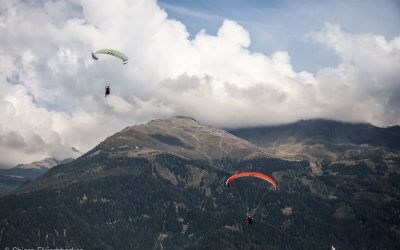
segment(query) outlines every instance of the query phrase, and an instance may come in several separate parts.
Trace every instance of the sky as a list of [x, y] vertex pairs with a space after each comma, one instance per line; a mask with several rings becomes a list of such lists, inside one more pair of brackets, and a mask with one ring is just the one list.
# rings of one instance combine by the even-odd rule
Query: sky
[[[31, 0], [9, 0], [0, 2], [0, 168], [50, 157], [60, 159], [77, 156], [72, 147], [82, 152], [88, 151], [109, 136], [128, 126], [177, 115], [190, 116], [203, 123], [219, 127], [255, 126], [288, 123], [301, 119], [322, 118], [353, 122], [366, 122], [383, 127], [400, 124], [400, 3], [394, 0], [312, 1], [202, 0], [194, 1], [172, 0], [114, 0], [111, 5], [108, 1], [74, 0], [65, 1]], [[120, 50], [130, 58], [129, 63], [124, 65], [117, 59], [107, 55], [100, 55], [97, 61], [91, 59], [91, 52], [104, 48]], [[111, 85], [111, 95], [104, 99], [104, 85]]]

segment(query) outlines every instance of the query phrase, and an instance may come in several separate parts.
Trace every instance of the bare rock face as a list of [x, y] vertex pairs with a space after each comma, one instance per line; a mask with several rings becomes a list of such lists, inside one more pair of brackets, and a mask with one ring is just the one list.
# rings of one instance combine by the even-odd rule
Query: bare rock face
[[119, 155], [125, 155], [129, 157], [135, 157], [139, 156], [146, 157], [163, 153], [169, 153], [183, 158], [205, 160], [209, 161], [225, 159], [245, 159], [259, 155], [266, 154], [264, 150], [221, 129], [214, 128], [210, 126], [202, 124], [191, 118], [183, 117], [174, 117], [170, 119], [160, 120], [154, 120], [144, 125], [137, 125], [128, 127], [112, 136], [108, 138], [93, 150], [109, 150]]

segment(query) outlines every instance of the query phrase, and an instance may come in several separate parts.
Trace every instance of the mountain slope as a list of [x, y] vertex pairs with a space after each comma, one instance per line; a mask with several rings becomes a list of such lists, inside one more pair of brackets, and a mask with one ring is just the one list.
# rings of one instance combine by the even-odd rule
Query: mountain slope
[[36, 161], [28, 164], [20, 164], [10, 169], [0, 169], [0, 195], [3, 195], [13, 190], [18, 187], [25, 182], [29, 180], [34, 179], [48, 171], [51, 168], [59, 164], [69, 162], [74, 159], [67, 159], [60, 161], [53, 158], [47, 158], [40, 161]]
[[112, 150], [118, 148], [119, 153], [123, 152], [130, 156], [148, 155], [150, 149], [152, 154], [156, 154], [161, 152], [173, 154], [184, 158], [204, 160], [209, 161], [218, 160], [226, 158], [237, 159], [251, 156], [253, 154], [262, 153], [262, 151], [247, 141], [241, 139], [223, 130], [214, 128], [200, 123], [191, 118], [179, 117], [174, 117], [167, 120], [154, 120], [145, 125], [132, 126], [125, 129], [111, 137], [93, 150], [110, 149]]
[[[147, 124], [129, 127], [108, 138], [86, 154], [72, 162], [56, 166], [42, 176], [18, 189], [16, 193], [0, 198], [0, 248], [11, 246], [41, 246], [94, 249], [322, 249], [329, 249], [332, 244], [339, 249], [395, 249], [399, 247], [400, 235], [397, 210], [399, 206], [400, 174], [399, 170], [400, 158], [393, 154], [390, 162], [377, 158], [370, 159], [370, 163], [359, 163], [351, 168], [339, 163], [323, 169], [319, 175], [314, 175], [310, 164], [306, 161], [289, 161], [268, 157], [265, 150], [257, 147], [224, 131], [201, 124], [189, 118], [178, 117], [165, 120], [156, 120]], [[229, 189], [224, 184], [227, 178], [236, 171], [261, 171], [274, 177], [279, 183], [279, 190], [275, 193], [269, 184], [253, 178], [240, 180]], [[247, 207], [257, 210], [254, 224], [250, 226], [243, 220]]]
[[319, 119], [312, 120], [302, 120], [295, 123], [274, 126], [254, 127], [234, 129], [228, 131], [237, 136], [269, 150], [270, 154], [287, 159], [305, 159], [314, 162], [327, 161], [332, 162], [351, 154], [351, 151], [362, 149], [362, 150], [372, 152], [384, 152], [400, 151], [400, 127], [396, 126], [385, 128], [381, 128], [368, 124], [358, 124]]
[[233, 134], [259, 145], [265, 146], [272, 145], [279, 143], [289, 142], [321, 144], [353, 144], [358, 145], [365, 144], [393, 149], [400, 149], [400, 126], [395, 126], [387, 128], [380, 128], [369, 124], [357, 123], [349, 123], [329, 120], [317, 119], [312, 120], [302, 120], [294, 123], [274, 126], [269, 126], [249, 128], [244, 128], [228, 130]]
[[[76, 164], [69, 164], [60, 168], [53, 169], [33, 183], [23, 186], [19, 191], [33, 190], [51, 186], [68, 185], [68, 183], [91, 179], [105, 176], [119, 171], [119, 166], [129, 164], [133, 160], [135, 165], [137, 161], [148, 161], [152, 162], [157, 156], [166, 154], [188, 160], [203, 161], [209, 164], [220, 164], [217, 162], [226, 162], [250, 159], [265, 154], [264, 150], [223, 130], [214, 128], [200, 123], [191, 118], [181, 117], [172, 117], [174, 118], [163, 120], [154, 120], [145, 125], [139, 125], [128, 127], [121, 131], [109, 137], [104, 141], [74, 162]], [[93, 163], [94, 159], [99, 159], [102, 163]], [[116, 159], [124, 159], [120, 162]], [[68, 173], [74, 172], [73, 176]]]

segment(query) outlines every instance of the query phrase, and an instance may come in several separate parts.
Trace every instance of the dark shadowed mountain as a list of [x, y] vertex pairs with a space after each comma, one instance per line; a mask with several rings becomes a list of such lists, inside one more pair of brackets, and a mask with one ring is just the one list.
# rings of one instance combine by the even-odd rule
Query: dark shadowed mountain
[[351, 123], [319, 119], [312, 120], [301, 120], [297, 122], [283, 125], [233, 129], [229, 131], [233, 134], [249, 141], [257, 145], [264, 146], [271, 146], [279, 144], [291, 143], [316, 144], [324, 144], [328, 145], [337, 144], [346, 144], [361, 145], [366, 144], [372, 146], [383, 147], [389, 149], [400, 150], [400, 126], [396, 126], [385, 128], [376, 127], [370, 124], [362, 123]]
[[43, 174], [53, 167], [59, 164], [69, 162], [74, 159], [67, 159], [60, 161], [53, 158], [47, 158], [40, 161], [36, 161], [29, 164], [20, 164], [10, 169], [0, 169], [0, 196], [5, 194], [18, 187], [25, 182], [35, 178]]
[[[111, 136], [87, 153], [72, 162], [58, 165], [33, 181], [25, 184], [12, 194], [0, 198], [0, 248], [14, 246], [35, 247], [40, 246], [94, 249], [330, 249], [332, 245], [339, 249], [399, 249], [400, 235], [399, 215], [400, 199], [400, 156], [382, 146], [370, 146], [385, 149], [385, 154], [364, 152], [362, 144], [360, 151], [356, 151], [356, 144], [345, 160], [333, 162], [321, 162], [317, 172], [314, 165], [305, 160], [290, 161], [276, 158], [273, 150], [256, 146], [223, 130], [204, 125], [190, 118], [175, 117], [170, 119], [152, 121], [145, 125], [131, 126]], [[274, 177], [279, 184], [279, 190], [275, 191], [263, 181], [254, 178], [242, 179], [230, 188], [225, 187], [225, 181], [231, 174], [243, 171], [259, 171]], [[245, 223], [244, 214], [250, 209], [256, 211], [253, 225]]]
[[294, 123], [275, 126], [252, 127], [228, 130], [229, 132], [239, 137], [269, 150], [270, 154], [287, 159], [305, 159], [314, 162], [319, 162], [323, 160], [332, 162], [351, 154], [359, 154], [360, 150], [366, 153], [376, 153], [400, 151], [400, 126], [396, 126], [385, 128], [376, 127], [370, 124], [356, 123], [350, 123], [319, 119], [312, 120], [302, 120]]

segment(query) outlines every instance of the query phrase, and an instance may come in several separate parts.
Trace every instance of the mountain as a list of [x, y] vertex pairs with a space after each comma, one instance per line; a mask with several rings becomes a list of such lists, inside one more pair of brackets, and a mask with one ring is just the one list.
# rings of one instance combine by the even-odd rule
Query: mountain
[[[226, 131], [208, 126], [186, 117], [175, 117], [170, 119], [152, 121], [147, 124], [128, 127], [110, 137], [85, 154], [71, 162], [58, 165], [36, 179], [23, 185], [10, 195], [0, 198], [0, 248], [11, 246], [40, 246], [94, 249], [328, 249], [333, 245], [338, 249], [398, 249], [400, 240], [399, 212], [400, 200], [400, 156], [394, 153], [387, 159], [379, 155], [351, 166], [343, 163], [321, 163], [320, 173], [316, 174], [311, 163], [306, 160], [289, 161], [271, 156], [271, 150], [257, 146]], [[267, 182], [253, 178], [244, 178], [233, 183], [229, 189], [225, 185], [226, 178], [240, 171], [259, 171], [274, 177], [280, 185], [277, 192]], [[244, 217], [248, 208], [255, 213], [254, 222], [251, 226], [245, 222]]]
[[229, 130], [229, 132], [241, 138], [249, 141], [257, 145], [268, 149], [269, 153], [279, 158], [292, 159], [304, 159], [313, 162], [327, 161], [332, 162], [353, 154], [360, 155], [360, 150], [368, 154], [380, 154], [400, 151], [400, 126], [396, 126], [385, 128], [376, 127], [370, 124], [360, 123], [349, 123], [329, 120], [317, 119], [311, 120], [301, 120], [295, 123], [273, 126], [254, 127], [234, 129]]
[[[175, 117], [165, 120], [154, 120], [145, 125], [140, 125], [128, 127], [108, 138], [97, 146], [81, 157], [76, 163], [83, 161], [90, 161], [98, 159], [113, 165], [120, 161], [125, 165], [124, 161], [154, 161], [154, 159], [162, 157], [166, 155], [185, 160], [204, 162], [207, 164], [212, 164], [220, 162], [243, 160], [261, 155], [265, 155], [264, 149], [258, 147], [223, 130], [204, 125], [191, 118], [181, 117]], [[54, 169], [35, 182], [20, 188], [20, 190], [33, 189], [39, 189], [45, 187], [62, 185], [71, 181], [84, 180], [98, 175], [91, 172], [97, 171], [102, 173], [101, 177], [116, 171], [108, 166], [99, 165], [96, 163], [74, 170], [77, 171], [75, 175], [64, 174], [67, 167]], [[58, 174], [58, 178], [53, 177]]]
[[36, 161], [29, 164], [21, 164], [17, 165], [14, 169], [36, 169], [40, 170], [41, 169], [45, 169], [47, 170], [59, 164], [62, 161], [59, 161], [53, 158], [46, 158], [40, 161]]
[[27, 181], [35, 178], [41, 175], [46, 172], [51, 168], [59, 164], [69, 162], [74, 159], [67, 159], [60, 161], [53, 158], [47, 158], [40, 161], [36, 161], [29, 164], [20, 164], [10, 169], [0, 169], [0, 195], [3, 195], [18, 187], [22, 184]]

